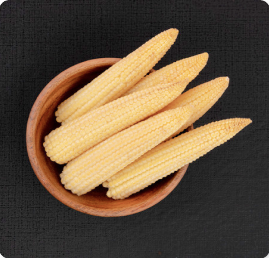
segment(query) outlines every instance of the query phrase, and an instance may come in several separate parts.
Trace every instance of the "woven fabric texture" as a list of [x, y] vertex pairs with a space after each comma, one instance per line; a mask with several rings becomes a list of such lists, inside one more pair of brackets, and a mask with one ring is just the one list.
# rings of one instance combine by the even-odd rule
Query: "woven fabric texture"
[[[269, 45], [269, 6], [262, 0], [246, 0], [227, 1], [219, 0], [176, 0], [156, 1], [120, 0], [116, 1], [102, 0], [9, 0], [0, 5], [0, 114], [1, 120], [0, 133], [0, 198], [1, 230], [0, 253], [6, 258], [57, 258], [61, 257], [70, 258], [119, 258], [124, 257], [155, 258], [202, 258], [262, 258], [269, 254], [269, 188], [268, 143]], [[190, 88], [219, 76], [230, 76], [230, 86], [216, 105], [202, 118], [197, 122], [196, 126], [231, 117], [250, 117], [254, 122], [232, 140], [190, 165], [182, 181], [170, 195], [157, 205], [143, 212], [131, 216], [118, 218], [101, 218], [80, 213], [65, 206], [48, 193], [35, 176], [28, 159], [25, 140], [27, 118], [35, 99], [48, 82], [62, 71], [73, 65], [86, 60], [102, 57], [123, 57], [159, 32], [172, 27], [180, 29], [178, 39], [166, 56], [156, 65], [157, 69], [177, 60], [207, 51], [210, 55], [208, 64], [198, 77], [187, 87]]]

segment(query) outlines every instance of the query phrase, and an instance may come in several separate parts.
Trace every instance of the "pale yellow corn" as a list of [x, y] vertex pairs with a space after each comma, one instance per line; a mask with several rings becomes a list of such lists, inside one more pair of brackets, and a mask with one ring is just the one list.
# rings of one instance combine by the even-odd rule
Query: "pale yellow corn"
[[157, 84], [162, 83], [170, 83], [181, 82], [183, 87], [186, 87], [199, 73], [205, 66], [207, 62], [209, 57], [208, 53], [204, 53], [197, 55], [177, 61], [167, 66], [148, 75], [142, 79], [133, 87], [127, 92], [123, 95], [127, 95], [134, 92], [148, 88], [153, 87]]
[[[176, 108], [187, 105], [191, 105], [193, 107], [193, 111], [189, 119], [186, 124], [185, 124], [169, 137], [170, 138], [174, 137], [187, 128], [201, 117], [214, 105], [224, 92], [228, 86], [229, 82], [229, 77], [220, 77], [215, 79], [191, 89], [181, 95], [168, 105], [164, 108], [157, 113], [159, 113]], [[104, 182], [102, 187], [108, 187], [108, 183]]]
[[134, 93], [118, 99], [87, 113], [84, 115], [70, 122], [65, 124], [54, 130], [47, 136], [45, 138], [44, 146], [48, 157], [59, 164], [63, 164], [75, 158], [95, 145], [106, 139], [112, 135], [138, 122], [155, 113], [175, 99], [183, 90], [180, 84], [168, 84], [166, 85], [159, 85], [155, 87]]
[[55, 114], [57, 122], [70, 121], [81, 116], [89, 111], [105, 104], [117, 98], [122, 95], [127, 91], [149, 72], [152, 67], [162, 58], [176, 40], [178, 33], [178, 29], [170, 29], [159, 34], [144, 44], [136, 50], [111, 67], [96, 78], [58, 106], [58, 109]]
[[193, 112], [190, 118], [187, 123], [177, 130], [171, 137], [175, 136], [187, 128], [196, 121], [204, 115], [218, 100], [222, 95], [227, 88], [229, 84], [229, 77], [220, 77], [215, 79], [195, 87], [189, 90], [178, 97], [172, 102], [161, 110], [158, 112], [161, 112], [190, 104], [193, 108]]
[[161, 144], [150, 151], [109, 179], [107, 196], [116, 199], [123, 199], [139, 191], [152, 184], [158, 180], [163, 178], [176, 171], [185, 165], [194, 161], [216, 147], [222, 144], [231, 138], [251, 122], [251, 119], [235, 118], [211, 123], [193, 130]]
[[191, 111], [190, 107], [184, 107], [164, 112], [134, 125], [116, 134], [97, 145], [70, 162], [65, 166], [61, 175], [61, 182], [64, 184], [65, 188], [71, 190], [74, 194], [81, 195], [90, 191], [128, 165], [161, 142], [174, 132], [189, 118]]

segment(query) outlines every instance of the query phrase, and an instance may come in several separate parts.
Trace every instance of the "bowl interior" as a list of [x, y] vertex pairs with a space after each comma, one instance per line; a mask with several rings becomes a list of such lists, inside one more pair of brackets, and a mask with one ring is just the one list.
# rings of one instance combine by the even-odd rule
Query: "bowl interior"
[[64, 188], [60, 181], [59, 175], [64, 167], [51, 161], [46, 155], [43, 145], [44, 137], [52, 130], [60, 126], [60, 124], [56, 122], [54, 114], [58, 105], [79, 89], [88, 83], [120, 59], [112, 58], [91, 60], [74, 66], [66, 70], [53, 79], [44, 89], [40, 94], [33, 107], [30, 114], [27, 127], [27, 149], [31, 164], [39, 180], [50, 193], [59, 200], [70, 207], [79, 211], [93, 215], [100, 216], [123, 216], [132, 214], [147, 209], [163, 199], [174, 189], [185, 173], [188, 166], [184, 167], [177, 172], [157, 182], [139, 193], [135, 194], [124, 200], [114, 200], [107, 197], [106, 194], [107, 189], [100, 186], [87, 194], [80, 196], [76, 196]]

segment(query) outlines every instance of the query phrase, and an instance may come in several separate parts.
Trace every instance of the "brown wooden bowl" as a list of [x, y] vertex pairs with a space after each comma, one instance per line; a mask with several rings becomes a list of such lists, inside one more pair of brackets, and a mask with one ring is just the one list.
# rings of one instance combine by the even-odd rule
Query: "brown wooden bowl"
[[170, 193], [178, 184], [186, 172], [188, 164], [175, 173], [157, 182], [139, 193], [135, 194], [124, 200], [115, 200], [111, 199], [106, 196], [106, 188], [100, 186], [87, 194], [80, 196], [75, 195], [65, 189], [61, 183], [59, 175], [64, 167], [51, 161], [46, 155], [43, 145], [44, 137], [53, 129], [59, 126], [55, 119], [55, 111], [59, 103], [66, 99], [79, 89], [96, 77], [111, 66], [120, 60], [119, 58], [101, 58], [91, 60], [72, 66], [58, 75], [51, 81], [46, 86], [39, 95], [34, 104], [30, 113], [27, 125], [26, 139], [28, 155], [33, 169], [36, 175], [44, 187], [56, 198], [64, 204], [78, 211], [97, 216], [110, 217], [114, 217], [130, 215], [144, 210], [158, 203]]

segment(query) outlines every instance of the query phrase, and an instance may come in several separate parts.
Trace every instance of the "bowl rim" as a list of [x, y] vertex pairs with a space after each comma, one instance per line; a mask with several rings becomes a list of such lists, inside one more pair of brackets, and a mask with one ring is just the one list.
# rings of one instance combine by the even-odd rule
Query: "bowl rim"
[[[36, 147], [33, 133], [37, 126], [37, 117], [47, 96], [57, 87], [59, 83], [68, 77], [73, 75], [78, 72], [86, 70], [92, 67], [98, 62], [102, 66], [110, 66], [122, 59], [120, 58], [96, 58], [76, 64], [66, 69], [56, 76], [45, 86], [36, 99], [32, 107], [28, 118], [26, 130], [26, 144], [28, 156], [33, 170], [40, 182], [52, 196], [67, 206], [80, 212], [91, 215], [102, 217], [118, 217], [131, 215], [145, 210], [157, 204], [172, 192], [179, 183], [185, 174], [189, 165], [188, 164], [181, 168], [179, 171], [175, 172], [173, 179], [160, 191], [151, 196], [145, 201], [126, 208], [119, 209], [93, 208], [83, 204], [79, 204], [72, 200], [70, 200], [63, 195], [45, 176], [41, 165], [36, 157], [35, 153]], [[188, 129], [188, 131], [193, 129], [193, 124]]]

